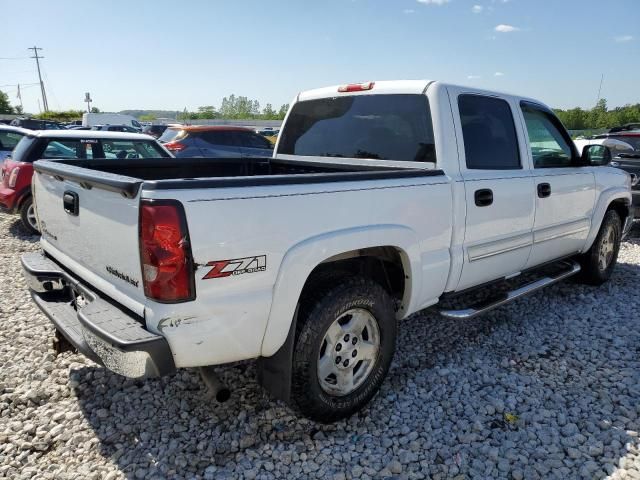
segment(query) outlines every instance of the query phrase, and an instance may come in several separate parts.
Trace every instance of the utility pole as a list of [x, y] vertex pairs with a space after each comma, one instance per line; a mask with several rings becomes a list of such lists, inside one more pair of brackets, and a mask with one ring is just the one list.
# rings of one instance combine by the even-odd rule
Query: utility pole
[[604, 72], [601, 76], [601, 78], [599, 86], [597, 98], [596, 103], [596, 106], [600, 99], [602, 86], [604, 78]]
[[36, 59], [37, 69], [41, 88], [42, 98], [44, 110], [46, 112], [49, 110], [48, 105], [44, 84], [42, 79], [40, 67], [39, 60], [45, 57], [39, 56], [38, 51], [43, 49], [35, 46], [27, 49], [34, 51], [34, 57], [30, 57]]

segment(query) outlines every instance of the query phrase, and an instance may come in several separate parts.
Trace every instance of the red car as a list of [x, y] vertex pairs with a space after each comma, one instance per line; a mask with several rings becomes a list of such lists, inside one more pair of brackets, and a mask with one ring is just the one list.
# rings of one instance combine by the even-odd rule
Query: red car
[[39, 233], [36, 216], [31, 195], [31, 180], [33, 173], [33, 162], [39, 159], [79, 159], [112, 158], [126, 159], [172, 157], [170, 153], [155, 140], [146, 135], [118, 132], [63, 130], [47, 130], [45, 131], [29, 131], [18, 143], [11, 156], [5, 159], [1, 169], [2, 181], [0, 188], [0, 209], [6, 212], [20, 214], [23, 225], [33, 233]]

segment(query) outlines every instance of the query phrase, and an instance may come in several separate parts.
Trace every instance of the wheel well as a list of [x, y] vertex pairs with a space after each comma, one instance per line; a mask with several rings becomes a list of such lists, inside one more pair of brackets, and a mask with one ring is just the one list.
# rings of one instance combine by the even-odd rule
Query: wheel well
[[630, 212], [629, 207], [624, 199], [618, 199], [611, 202], [608, 207], [606, 211], [612, 210], [616, 211], [620, 217], [623, 224], [624, 224], [625, 220], [628, 216]]
[[345, 276], [358, 275], [370, 278], [379, 284], [393, 297], [398, 301], [402, 301], [405, 292], [406, 282], [409, 277], [405, 269], [401, 253], [396, 247], [388, 246], [380, 246], [349, 251], [330, 257], [314, 268], [304, 285], [301, 298], [311, 289], [316, 289], [322, 284]]
[[16, 209], [18, 210], [23, 207], [22, 206], [26, 200], [32, 196], [31, 189], [30, 188], [26, 189], [25, 190], [25, 191], [21, 193], [17, 203], [16, 205]]

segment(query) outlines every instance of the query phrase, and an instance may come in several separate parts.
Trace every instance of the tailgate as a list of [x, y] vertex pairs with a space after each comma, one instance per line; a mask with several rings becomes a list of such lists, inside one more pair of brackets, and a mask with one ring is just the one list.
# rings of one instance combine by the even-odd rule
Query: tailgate
[[41, 161], [34, 164], [36, 172], [33, 179], [33, 184], [37, 213], [42, 235], [41, 243], [44, 250], [90, 285], [119, 302], [139, 315], [143, 315], [145, 299], [141, 275], [138, 235], [140, 180], [81, 168]]

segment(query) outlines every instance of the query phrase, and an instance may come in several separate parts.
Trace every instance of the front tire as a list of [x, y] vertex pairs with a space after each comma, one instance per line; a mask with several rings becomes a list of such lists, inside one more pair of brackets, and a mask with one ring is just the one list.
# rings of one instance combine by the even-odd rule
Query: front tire
[[22, 225], [32, 234], [40, 234], [40, 231], [38, 229], [37, 220], [35, 212], [35, 208], [33, 204], [33, 198], [29, 196], [22, 204], [20, 208], [20, 214]]
[[385, 378], [393, 358], [397, 330], [393, 301], [387, 292], [378, 284], [366, 278], [358, 277], [349, 277], [340, 282], [335, 282], [333, 287], [324, 288], [312, 293], [301, 300], [294, 347], [292, 373], [292, 402], [306, 416], [319, 422], [328, 423], [351, 415], [365, 406], [377, 392]]
[[614, 269], [616, 264], [620, 246], [622, 233], [622, 223], [620, 217], [617, 212], [613, 210], [608, 210], [604, 217], [599, 231], [593, 244], [589, 250], [579, 258], [582, 268], [579, 279], [582, 283], [598, 286], [607, 281], [610, 277]]

